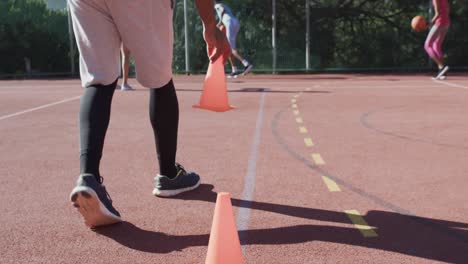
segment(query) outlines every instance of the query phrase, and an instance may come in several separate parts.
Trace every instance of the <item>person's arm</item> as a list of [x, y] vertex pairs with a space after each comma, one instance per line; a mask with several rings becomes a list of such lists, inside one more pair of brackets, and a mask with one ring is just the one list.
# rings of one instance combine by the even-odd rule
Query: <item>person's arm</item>
[[435, 24], [434, 23], [439, 16], [439, 0], [435, 0], [437, 1], [434, 1], [434, 11], [435, 13], [433, 18], [431, 22], [431, 24]]
[[229, 44], [224, 33], [219, 30], [216, 25], [216, 21], [213, 10], [214, 3], [213, 0], [195, 0], [195, 2], [198, 12], [203, 24], [204, 30], [204, 38], [206, 42], [207, 46], [208, 56], [212, 62], [221, 56], [226, 60], [229, 58], [231, 51]]
[[219, 23], [218, 21], [217, 27], [221, 29], [221, 27], [223, 24], [222, 19], [225, 11], [223, 7], [220, 5], [218, 6], [214, 9], [218, 9], [216, 10], [222, 15], [219, 18]]

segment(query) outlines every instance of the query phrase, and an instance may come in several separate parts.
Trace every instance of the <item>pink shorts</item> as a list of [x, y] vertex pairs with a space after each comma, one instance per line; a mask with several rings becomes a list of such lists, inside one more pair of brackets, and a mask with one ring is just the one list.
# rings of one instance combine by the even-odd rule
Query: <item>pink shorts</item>
[[95, 84], [109, 85], [120, 76], [120, 49], [122, 42], [130, 51], [135, 61], [137, 79], [142, 86], [149, 88], [159, 88], [168, 83], [172, 77], [173, 41], [173, 27], [172, 23], [173, 11], [173, 0], [68, 0], [72, 16], [74, 31], [80, 55], [80, 71], [83, 88]]

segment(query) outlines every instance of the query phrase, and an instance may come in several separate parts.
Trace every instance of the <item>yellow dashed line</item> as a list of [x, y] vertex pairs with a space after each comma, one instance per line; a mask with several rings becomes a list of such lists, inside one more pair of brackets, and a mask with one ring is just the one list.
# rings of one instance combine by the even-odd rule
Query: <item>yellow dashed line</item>
[[304, 134], [308, 133], [308, 131], [306, 127], [302, 126], [300, 126], [299, 129], [300, 133]]
[[304, 138], [305, 145], [308, 147], [312, 147], [314, 144], [311, 138]]
[[300, 111], [299, 113], [299, 110], [295, 110], [293, 111], [294, 115], [299, 115]]
[[322, 176], [322, 178], [330, 192], [341, 192], [341, 190], [337, 183], [328, 177], [326, 176]]
[[354, 225], [361, 233], [364, 237], [378, 237], [378, 235], [375, 231], [374, 228], [369, 226], [368, 224], [362, 216], [357, 210], [345, 210], [345, 212], [350, 219], [351, 221]]
[[325, 163], [325, 162], [322, 157], [319, 153], [314, 153], [312, 154], [311, 155], [313, 160], [316, 165], [324, 165]]
[[296, 120], [296, 122], [301, 124], [302, 122], [303, 124], [303, 119], [301, 117], [297, 117]]

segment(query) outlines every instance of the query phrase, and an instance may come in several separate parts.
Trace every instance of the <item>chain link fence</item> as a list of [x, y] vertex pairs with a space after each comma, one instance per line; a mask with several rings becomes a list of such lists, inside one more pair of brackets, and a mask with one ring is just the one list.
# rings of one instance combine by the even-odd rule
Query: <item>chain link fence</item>
[[[411, 30], [410, 25], [411, 18], [419, 14], [429, 20], [432, 16], [430, 0], [226, 0], [225, 4], [229, 5], [242, 24], [237, 40], [238, 49], [241, 54], [254, 64], [254, 72], [263, 73], [298, 72], [377, 71], [427, 71], [433, 66], [423, 47], [427, 32], [417, 33]], [[68, 76], [77, 74], [78, 64], [78, 56], [69, 25], [69, 19], [65, 0], [1, 0], [0, 5], [0, 77], [31, 76]], [[174, 34], [175, 40], [173, 69], [175, 73], [201, 73], [205, 71], [208, 63], [202, 33], [202, 27], [193, 0], [177, 0], [174, 12]], [[444, 45], [447, 62], [455, 69], [468, 69], [468, 37], [466, 30], [468, 23], [468, 7], [461, 1], [451, 1], [451, 14], [452, 24]]]

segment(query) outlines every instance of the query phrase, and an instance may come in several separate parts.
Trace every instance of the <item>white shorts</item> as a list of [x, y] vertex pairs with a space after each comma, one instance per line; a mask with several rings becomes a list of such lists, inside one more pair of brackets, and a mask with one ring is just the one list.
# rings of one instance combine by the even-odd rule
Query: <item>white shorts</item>
[[240, 24], [238, 20], [236, 19], [231, 19], [225, 24], [226, 28], [226, 33], [228, 41], [230, 45], [231, 49], [236, 49], [236, 41], [237, 35], [240, 29]]
[[137, 79], [142, 86], [149, 88], [159, 88], [167, 84], [172, 77], [173, 41], [173, 26], [172, 21], [174, 0], [68, 0], [72, 16], [75, 35], [80, 55], [80, 71], [83, 88], [95, 84], [108, 85], [114, 82], [120, 76], [120, 50], [122, 42], [130, 51], [135, 61]]

